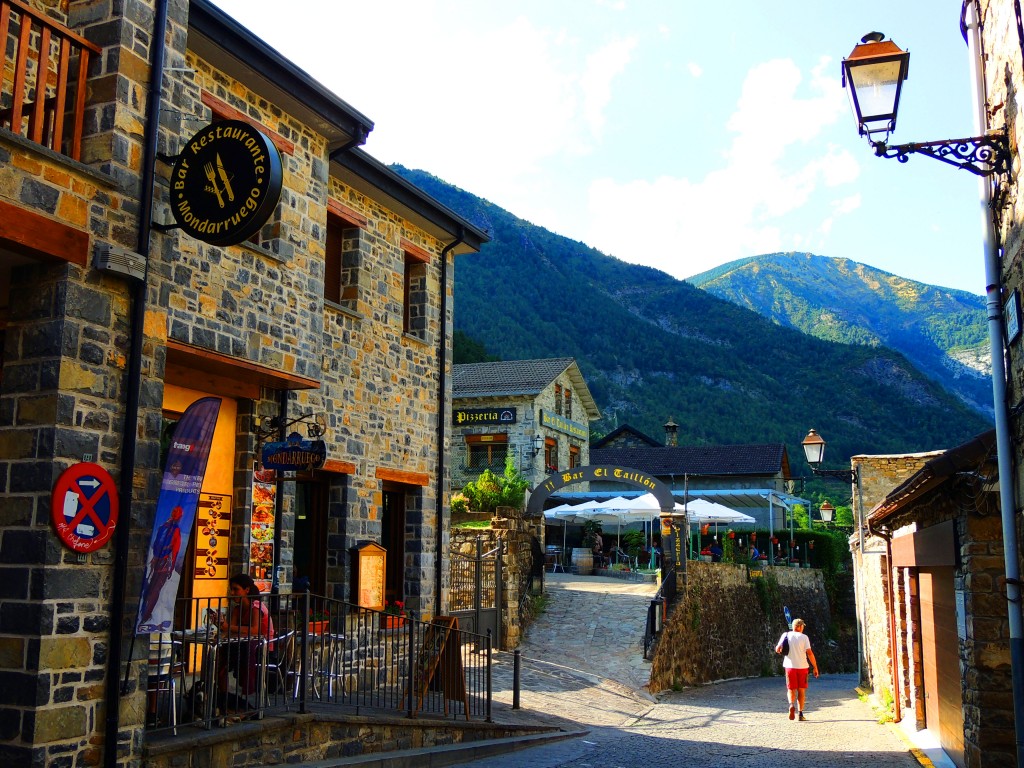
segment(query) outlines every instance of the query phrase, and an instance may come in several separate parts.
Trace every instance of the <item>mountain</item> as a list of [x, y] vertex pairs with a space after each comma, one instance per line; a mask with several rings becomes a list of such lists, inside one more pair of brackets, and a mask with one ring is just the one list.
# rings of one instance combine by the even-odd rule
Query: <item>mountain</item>
[[630, 264], [520, 219], [489, 202], [423, 172], [394, 166], [398, 173], [492, 236], [480, 253], [456, 260], [454, 310], [455, 328], [484, 345], [488, 353], [506, 360], [567, 356], [575, 357], [604, 416], [590, 431], [599, 436], [626, 422], [647, 434], [659, 435], [670, 416], [679, 424], [679, 444], [787, 443], [793, 463], [802, 462], [799, 442], [812, 426], [827, 438], [832, 464], [857, 453], [890, 453], [950, 448], [991, 427], [985, 419], [916, 369], [904, 356], [885, 347], [842, 344], [811, 337], [651, 268]]
[[963, 291], [922, 284], [847, 259], [823, 257], [805, 253], [776, 253], [738, 260], [688, 279], [691, 284], [760, 314], [778, 323], [826, 340], [889, 347], [902, 353], [918, 368], [980, 412], [992, 418], [991, 366], [985, 298]]

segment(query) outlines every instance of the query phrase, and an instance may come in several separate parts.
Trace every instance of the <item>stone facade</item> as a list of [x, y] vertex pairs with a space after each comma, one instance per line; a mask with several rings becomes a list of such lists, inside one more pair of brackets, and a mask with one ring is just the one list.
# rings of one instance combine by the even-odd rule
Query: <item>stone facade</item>
[[[11, 694], [0, 706], [0, 756], [13, 765], [97, 765], [105, 751], [105, 686], [124, 676], [129, 646], [134, 649], [119, 707], [118, 760], [130, 766], [140, 761], [145, 713], [145, 636], [132, 645], [129, 624], [136, 607], [161, 478], [161, 435], [171, 388], [228, 398], [238, 407], [227, 464], [233, 516], [227, 571], [248, 571], [252, 470], [259, 454], [258, 428], [269, 418], [324, 414], [328, 462], [316, 474], [286, 480], [281, 487], [278, 589], [291, 586], [299, 481], [324, 487], [324, 586], [330, 596], [349, 599], [349, 553], [356, 542], [382, 539], [385, 496], [402, 499], [404, 555], [398, 558], [397, 593], [422, 617], [444, 610], [438, 563], [447, 556], [447, 478], [442, 475], [438, 425], [450, 421], [450, 387], [441, 392], [442, 367], [450, 368], [452, 274], [455, 255], [476, 249], [486, 236], [411, 187], [389, 204], [379, 185], [401, 183], [388, 169], [357, 150], [338, 155], [338, 145], [362, 139], [372, 125], [330, 93], [310, 105], [308, 83], [273, 81], [288, 69], [254, 37], [203, 0], [167, 3], [168, 21], [157, 151], [173, 156], [198, 129], [218, 118], [242, 119], [261, 128], [282, 152], [283, 190], [276, 212], [256, 236], [235, 246], [213, 246], [175, 231], [156, 231], [140, 246], [148, 126], [150, 65], [159, 0], [34, 2], [104, 51], [91, 62], [80, 162], [41, 146], [15, 131], [0, 131], [0, 266], [9, 277], [9, 300], [3, 314], [3, 375], [0, 393], [0, 484], [6, 497], [0, 514], [0, 679]], [[97, 463], [119, 482], [124, 537], [83, 555], [60, 544], [50, 523], [51, 490], [63, 470], [85, 460]], [[145, 284], [90, 266], [93, 247], [101, 242], [140, 252], [149, 259]], [[337, 301], [325, 299], [327, 224], [333, 214], [347, 223], [342, 276], [350, 292]], [[233, 36], [264, 77], [243, 82], [230, 67], [231, 56], [207, 36], [213, 27]], [[170, 165], [157, 162], [153, 220], [170, 222]], [[114, 556], [123, 547], [125, 578], [120, 584]]]
[[[571, 361], [562, 372], [527, 394], [516, 391], [518, 387], [510, 384], [510, 393], [484, 396], [468, 396], [455, 389], [454, 406], [456, 410], [486, 409], [496, 411], [513, 408], [517, 415], [516, 421], [509, 423], [487, 423], [459, 422], [457, 413], [453, 430], [451, 451], [452, 487], [456, 491], [478, 477], [485, 467], [477, 465], [470, 466], [468, 441], [481, 436], [493, 436], [501, 439], [505, 448], [488, 468], [499, 475], [503, 470], [505, 453], [512, 456], [517, 470], [535, 487], [554, 471], [575, 466], [588, 466], [590, 458], [589, 421], [600, 417], [590, 393], [579, 386], [583, 378], [576, 363]], [[552, 415], [558, 416], [570, 413], [566, 420], [580, 426], [583, 434], [575, 434], [564, 426], [545, 420]], [[521, 361], [525, 367], [545, 361]], [[544, 441], [542, 446], [534, 446], [538, 435]], [[517, 366], [517, 361], [508, 361], [505, 366]]]

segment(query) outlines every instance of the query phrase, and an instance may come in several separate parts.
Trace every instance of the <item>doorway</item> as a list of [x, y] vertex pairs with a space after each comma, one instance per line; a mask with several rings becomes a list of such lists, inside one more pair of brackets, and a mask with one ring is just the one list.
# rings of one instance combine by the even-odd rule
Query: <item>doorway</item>
[[382, 496], [382, 545], [387, 550], [385, 576], [385, 598], [388, 603], [405, 600], [404, 566], [405, 552], [405, 522], [406, 494], [400, 490], [385, 490]]
[[304, 591], [307, 587], [314, 595], [326, 595], [327, 525], [327, 509], [328, 487], [326, 483], [312, 480], [299, 480], [296, 484], [293, 561], [294, 570], [292, 580], [294, 592]]

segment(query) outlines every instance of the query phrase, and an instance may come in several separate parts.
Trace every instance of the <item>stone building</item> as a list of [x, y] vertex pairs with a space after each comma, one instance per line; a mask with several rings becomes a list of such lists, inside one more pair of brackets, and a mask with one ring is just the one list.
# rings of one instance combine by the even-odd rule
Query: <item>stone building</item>
[[[627, 425], [621, 426], [590, 446], [592, 463], [631, 467], [656, 477], [670, 487], [679, 503], [701, 497], [754, 517], [757, 525], [773, 531], [787, 528], [791, 519], [790, 512], [795, 504], [809, 505], [807, 501], [794, 495], [788, 455], [784, 443], [768, 444], [678, 446], [677, 441], [677, 425], [670, 420], [666, 424], [664, 445]], [[616, 495], [622, 488], [610, 483], [591, 483], [591, 492]], [[557, 498], [574, 498], [574, 494], [562, 492]]]
[[[164, 457], [178, 419], [195, 401], [211, 396], [220, 403], [198, 506], [218, 507], [229, 521], [222, 550], [199, 569], [204, 552], [186, 547], [179, 596], [225, 595], [228, 574], [249, 571], [266, 589], [289, 590], [298, 569], [318, 593], [349, 600], [349, 556], [356, 542], [375, 540], [388, 550], [385, 590], [425, 617], [445, 611], [441, 567], [447, 552], [448, 479], [442, 451], [450, 409], [453, 257], [478, 250], [487, 236], [360, 150], [374, 124], [206, 0], [97, 3], [90, 0], [6, 0], [0, 4], [0, 31], [5, 47], [0, 110], [0, 332], [3, 351], [0, 396], [0, 678], [7, 693], [0, 702], [0, 755], [9, 765], [114, 764], [138, 764], [143, 744], [145, 639], [128, 649], [160, 489]], [[256, 476], [263, 446], [294, 433], [323, 440], [321, 459], [301, 471]], [[58, 487], [94, 519], [69, 533], [63, 529]], [[81, 490], [64, 491], [68, 474], [101, 487], [99, 502]], [[257, 527], [254, 515], [263, 480], [274, 496]]]
[[[1015, 766], [1009, 647], [1003, 580], [1004, 576], [994, 433], [990, 432], [949, 451], [903, 456], [862, 456], [855, 459], [863, 481], [866, 527], [861, 556], [855, 557], [859, 601], [862, 615], [863, 678], [883, 700], [893, 699], [894, 714], [915, 729], [928, 729], [958, 766]], [[888, 486], [882, 499], [872, 489]]]
[[499, 475], [503, 470], [507, 456], [512, 455], [516, 467], [533, 487], [554, 471], [590, 464], [589, 422], [600, 418], [600, 412], [574, 359], [570, 358], [544, 359], [461, 364], [453, 368], [453, 428], [451, 458], [452, 489], [460, 489], [487, 468]]

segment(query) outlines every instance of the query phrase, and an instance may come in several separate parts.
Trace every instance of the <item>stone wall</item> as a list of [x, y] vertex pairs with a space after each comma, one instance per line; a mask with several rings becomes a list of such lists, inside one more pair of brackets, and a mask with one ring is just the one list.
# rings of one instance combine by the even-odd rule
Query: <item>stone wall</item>
[[549, 729], [526, 726], [513, 726], [452, 720], [441, 722], [425, 718], [411, 719], [398, 716], [355, 716], [335, 717], [325, 714], [293, 714], [281, 717], [269, 717], [257, 723], [244, 723], [209, 732], [197, 738], [169, 738], [147, 745], [145, 764], [147, 768], [205, 768], [211, 766], [305, 765], [344, 758], [351, 759], [397, 750], [426, 748], [539, 733]]
[[[504, 544], [502, 600], [502, 618], [501, 650], [512, 650], [518, 646], [529, 617], [520, 615], [520, 605], [524, 587], [529, 590], [530, 576], [533, 565], [532, 539], [539, 536], [536, 524], [524, 518], [521, 511], [508, 508], [499, 508], [499, 514], [506, 515], [492, 518], [492, 529], [453, 529], [449, 547], [453, 556], [476, 557], [477, 539], [481, 540], [481, 552], [493, 551], [500, 540]], [[485, 584], [484, 603], [493, 602], [493, 588], [489, 592]], [[453, 608], [457, 609], [458, 597], [453, 595], [451, 599]]]
[[724, 679], [781, 674], [782, 660], [774, 651], [774, 645], [786, 627], [783, 606], [787, 606], [793, 618], [803, 618], [822, 672], [838, 671], [842, 654], [828, 642], [832, 620], [821, 572], [813, 569], [765, 567], [765, 578], [748, 581], [746, 566], [690, 561], [687, 565], [687, 586], [671, 608], [657, 645], [651, 668], [650, 691], [655, 692], [702, 684]]

